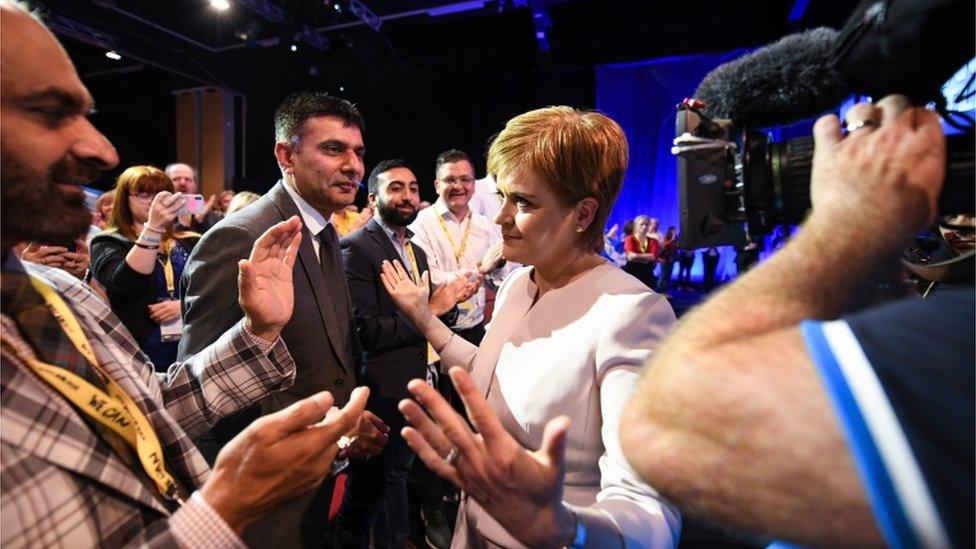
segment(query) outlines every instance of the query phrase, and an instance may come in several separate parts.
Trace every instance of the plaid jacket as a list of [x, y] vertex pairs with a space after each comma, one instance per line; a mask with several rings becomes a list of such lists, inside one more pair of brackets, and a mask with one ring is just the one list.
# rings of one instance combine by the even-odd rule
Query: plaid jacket
[[[19, 357], [3, 348], [0, 383], [0, 544], [4, 547], [117, 547], [129, 544], [162, 547], [177, 546], [169, 521], [171, 514], [151, 484], [138, 476], [103, 442], [64, 397], [38, 378]], [[89, 288], [64, 272], [28, 263], [25, 270], [56, 288], [75, 313], [87, 335], [102, 366], [135, 401], [151, 420], [162, 443], [168, 467], [191, 491], [204, 482], [210, 469], [189, 438], [210, 428], [217, 419], [293, 383], [295, 366], [282, 341], [276, 344], [266, 356], [243, 334], [240, 323], [209, 347], [163, 373], [155, 373], [151, 363], [115, 315]], [[21, 356], [34, 357], [31, 347], [22, 339], [13, 320], [5, 314], [0, 315], [4, 337], [11, 342]]]

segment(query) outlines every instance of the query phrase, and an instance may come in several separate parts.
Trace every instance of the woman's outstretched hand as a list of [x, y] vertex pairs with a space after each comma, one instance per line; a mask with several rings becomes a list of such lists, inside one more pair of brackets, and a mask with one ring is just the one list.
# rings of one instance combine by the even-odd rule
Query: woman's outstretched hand
[[466, 492], [511, 534], [525, 544], [534, 547], [566, 546], [572, 542], [574, 534], [574, 517], [562, 504], [565, 448], [569, 419], [563, 415], [550, 420], [545, 429], [541, 448], [537, 451], [527, 451], [508, 433], [475, 386], [469, 375], [462, 368], [454, 367], [448, 372], [465, 406], [468, 417], [477, 431], [472, 431], [468, 424], [437, 391], [421, 380], [414, 379], [407, 386], [416, 401], [403, 399], [398, 406], [410, 425], [402, 430], [404, 439], [430, 469]]

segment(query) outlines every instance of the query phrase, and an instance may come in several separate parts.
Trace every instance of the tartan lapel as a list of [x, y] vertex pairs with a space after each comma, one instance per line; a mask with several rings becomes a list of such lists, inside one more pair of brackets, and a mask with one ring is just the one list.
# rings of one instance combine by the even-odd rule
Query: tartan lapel
[[[106, 444], [102, 442], [74, 408], [58, 393], [29, 371], [29, 367], [16, 356], [4, 349], [2, 356], [4, 367], [0, 376], [0, 399], [2, 403], [0, 429], [0, 439], [53, 465], [86, 477], [161, 513], [169, 514], [161, 502]], [[29, 346], [21, 338], [12, 319], [2, 314], [3, 330], [24, 357], [34, 356]]]

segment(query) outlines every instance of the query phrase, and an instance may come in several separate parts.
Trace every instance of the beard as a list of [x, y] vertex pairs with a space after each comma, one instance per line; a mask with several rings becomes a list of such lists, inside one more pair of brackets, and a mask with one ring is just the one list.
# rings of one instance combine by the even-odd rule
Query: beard
[[55, 182], [60, 181], [65, 182], [92, 181], [100, 172], [92, 168], [81, 166], [69, 158], [64, 158], [55, 163], [44, 174], [16, 160], [12, 152], [2, 150], [0, 160], [0, 230], [3, 236], [3, 248], [27, 241], [64, 245], [69, 244], [87, 232], [91, 222], [91, 214], [86, 206], [84, 193], [64, 193]]
[[396, 206], [385, 201], [379, 200], [377, 204], [377, 211], [383, 220], [392, 225], [401, 227], [405, 227], [413, 222], [416, 218], [418, 214], [418, 210], [415, 206], [410, 214], [404, 214], [397, 210]]

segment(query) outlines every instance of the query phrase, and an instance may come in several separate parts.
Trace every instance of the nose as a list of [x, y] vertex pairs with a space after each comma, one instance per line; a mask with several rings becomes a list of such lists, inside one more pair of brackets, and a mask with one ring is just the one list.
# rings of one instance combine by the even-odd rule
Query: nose
[[494, 223], [500, 226], [504, 226], [510, 223], [511, 217], [510, 204], [511, 200], [506, 199], [502, 201], [501, 208], [497, 211], [493, 219]]
[[346, 175], [352, 178], [357, 182], [361, 182], [365, 174], [364, 162], [362, 157], [357, 154], [353, 149], [348, 149], [345, 153], [341, 170]]
[[116, 149], [106, 137], [94, 127], [88, 119], [83, 118], [79, 122], [78, 132], [72, 145], [72, 152], [78, 159], [94, 168], [101, 169], [109, 169], [116, 166], [119, 162], [119, 158]]

